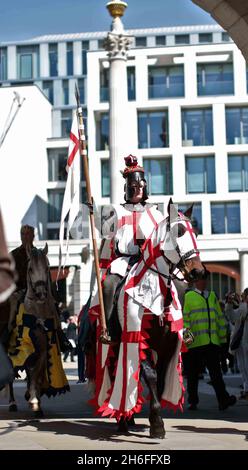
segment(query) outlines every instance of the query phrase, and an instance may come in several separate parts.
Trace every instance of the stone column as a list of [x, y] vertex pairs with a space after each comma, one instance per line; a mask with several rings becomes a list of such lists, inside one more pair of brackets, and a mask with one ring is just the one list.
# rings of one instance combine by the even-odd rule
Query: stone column
[[111, 203], [118, 204], [123, 201], [124, 185], [124, 181], [120, 172], [124, 165], [124, 157], [133, 152], [128, 145], [128, 123], [127, 106], [128, 102], [127, 91], [127, 72], [126, 67], [127, 55], [127, 51], [131, 42], [131, 37], [125, 34], [122, 22], [120, 18], [123, 14], [127, 5], [124, 1], [112, 1], [107, 4], [108, 11], [113, 18], [111, 32], [109, 32], [105, 42], [105, 47], [108, 53], [110, 68], [109, 97], [109, 129], [110, 173], [110, 195]]
[[248, 250], [239, 250], [240, 260], [240, 273], [241, 277], [240, 282], [240, 289], [241, 293], [247, 286], [248, 288]]

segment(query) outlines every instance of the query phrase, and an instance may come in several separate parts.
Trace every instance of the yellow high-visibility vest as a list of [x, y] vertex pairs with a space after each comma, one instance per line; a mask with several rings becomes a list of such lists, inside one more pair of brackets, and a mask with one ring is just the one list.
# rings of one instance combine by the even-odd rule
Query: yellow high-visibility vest
[[184, 328], [189, 328], [192, 332], [194, 336], [194, 342], [187, 347], [190, 349], [212, 343], [216, 345], [219, 345], [226, 342], [226, 323], [217, 298], [214, 292], [210, 291], [207, 300], [199, 293], [193, 290], [186, 293], [184, 299], [183, 317], [184, 323]]

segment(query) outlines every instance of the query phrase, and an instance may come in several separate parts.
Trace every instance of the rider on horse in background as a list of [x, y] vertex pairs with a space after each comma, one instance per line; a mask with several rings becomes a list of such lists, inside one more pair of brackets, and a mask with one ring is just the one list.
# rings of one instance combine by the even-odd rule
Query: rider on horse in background
[[22, 226], [21, 225], [20, 233], [21, 241], [21, 245], [14, 249], [10, 253], [13, 258], [15, 262], [15, 268], [17, 276], [16, 284], [16, 288], [13, 296], [8, 303], [9, 316], [8, 325], [8, 329], [11, 330], [13, 325], [12, 324], [15, 318], [16, 312], [17, 314], [18, 305], [24, 298], [27, 288], [27, 277], [28, 259], [27, 248], [31, 249], [34, 247], [33, 243], [35, 231], [34, 227], [27, 224]]
[[[125, 203], [118, 206], [111, 206], [110, 215], [104, 222], [102, 226], [102, 234], [104, 238], [110, 239], [110, 261], [103, 279], [103, 295], [107, 325], [108, 332], [112, 340], [116, 339], [117, 326], [115, 313], [116, 311], [115, 299], [121, 286], [122, 286], [130, 269], [140, 258], [140, 248], [151, 234], [153, 230], [164, 217], [158, 209], [156, 205], [147, 203], [148, 196], [147, 191], [147, 184], [144, 173], [144, 168], [138, 165], [137, 157], [130, 155], [124, 159], [126, 166], [122, 174], [125, 180], [124, 193]], [[103, 258], [107, 257], [103, 250], [101, 258], [101, 266], [105, 268]]]
[[11, 254], [15, 261], [15, 265], [18, 277], [16, 284], [16, 291], [22, 290], [26, 291], [27, 287], [27, 268], [28, 264], [27, 245], [31, 248], [33, 247], [34, 233], [34, 227], [27, 225], [23, 225], [20, 230], [21, 240], [22, 244], [11, 252]]

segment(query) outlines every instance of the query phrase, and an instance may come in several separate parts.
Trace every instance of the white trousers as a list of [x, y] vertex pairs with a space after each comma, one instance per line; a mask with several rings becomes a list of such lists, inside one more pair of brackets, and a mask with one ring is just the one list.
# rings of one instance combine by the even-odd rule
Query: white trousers
[[236, 352], [236, 357], [238, 362], [238, 366], [242, 377], [244, 389], [244, 392], [248, 392], [248, 352], [247, 348], [244, 348], [241, 343], [241, 345], [237, 351]]

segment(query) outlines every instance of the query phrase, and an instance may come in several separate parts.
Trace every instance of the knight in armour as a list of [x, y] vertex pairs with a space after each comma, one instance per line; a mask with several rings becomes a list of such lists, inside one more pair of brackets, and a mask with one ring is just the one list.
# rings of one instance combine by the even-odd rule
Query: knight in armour
[[137, 157], [130, 155], [124, 159], [126, 165], [122, 174], [125, 181], [124, 190], [124, 195], [125, 203], [118, 206], [112, 206], [108, 207], [109, 217], [106, 217], [102, 227], [102, 234], [104, 238], [111, 239], [112, 253], [110, 264], [107, 269], [103, 283], [103, 295], [108, 331], [111, 339], [115, 340], [117, 330], [115, 301], [117, 292], [123, 284], [130, 269], [139, 259], [141, 255], [141, 248], [145, 241], [150, 235], [155, 227], [163, 218], [162, 214], [155, 205], [147, 202], [148, 196], [144, 168], [138, 165]]

